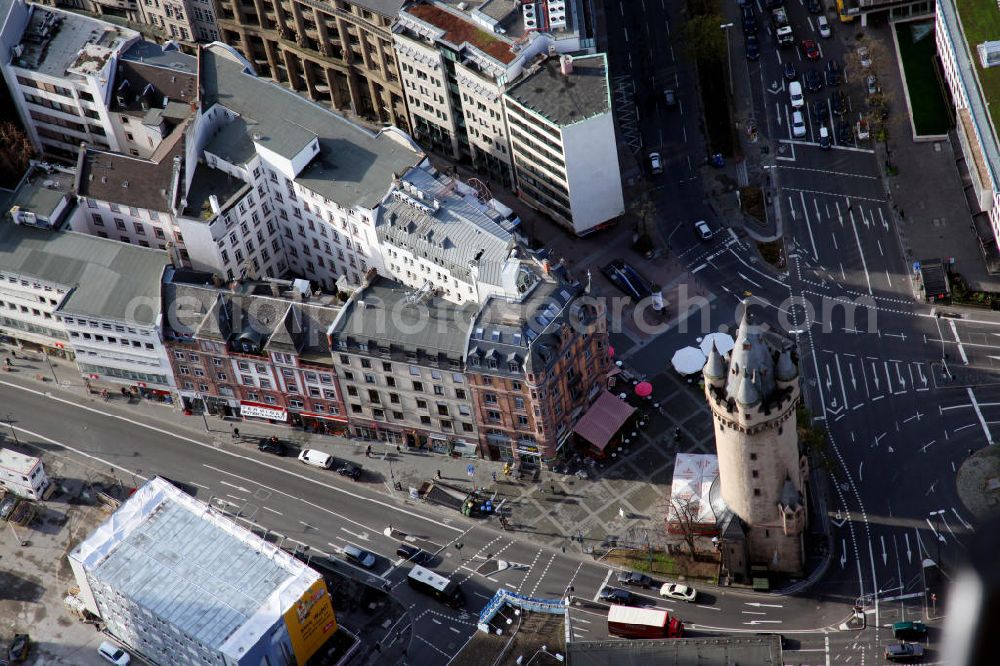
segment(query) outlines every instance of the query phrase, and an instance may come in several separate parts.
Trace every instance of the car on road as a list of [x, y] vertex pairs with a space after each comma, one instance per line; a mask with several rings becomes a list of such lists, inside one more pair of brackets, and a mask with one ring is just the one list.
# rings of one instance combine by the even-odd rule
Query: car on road
[[807, 9], [809, 13], [814, 14], [821, 14], [823, 11], [822, 3], [821, 0], [807, 0]]
[[760, 56], [760, 47], [758, 39], [756, 35], [747, 35], [745, 39], [746, 56], [747, 60], [754, 61], [758, 60]]
[[820, 90], [823, 86], [822, 78], [818, 71], [814, 68], [805, 71], [804, 82], [805, 80], [805, 87], [808, 91], [813, 92]]
[[786, 80], [791, 81], [795, 81], [798, 77], [798, 72], [793, 62], [789, 61], [784, 63], [784, 76]]
[[749, 4], [742, 7], [742, 22], [744, 33], [747, 35], [755, 34], [757, 32], [758, 28], [753, 5]]
[[348, 561], [366, 568], [371, 568], [375, 565], [377, 560], [373, 554], [367, 551], [352, 545], [348, 545], [343, 548], [343, 555]]
[[694, 223], [695, 232], [702, 241], [708, 241], [713, 237], [714, 233], [710, 226], [709, 226], [705, 220], [699, 220]]
[[908, 640], [921, 640], [927, 636], [927, 626], [921, 622], [909, 621], [903, 621], [892, 624], [892, 629], [893, 637], [897, 639]]
[[599, 592], [599, 599], [605, 603], [627, 605], [633, 601], [634, 595], [627, 590], [610, 586], [606, 586]]
[[821, 125], [819, 131], [819, 145], [822, 150], [829, 150], [831, 147], [831, 137], [829, 129], [825, 125]]
[[814, 101], [811, 106], [813, 118], [819, 123], [823, 123], [828, 119], [829, 113], [829, 109], [825, 100], [820, 99]]
[[863, 46], [859, 46], [856, 50], [857, 57], [860, 63], [863, 68], [869, 68], [872, 64], [870, 53], [867, 47]]
[[667, 598], [681, 601], [692, 602], [696, 600], [698, 594], [696, 589], [685, 585], [674, 583], [665, 583], [660, 589], [660, 595]]
[[675, 106], [677, 102], [676, 97], [676, 91], [672, 88], [667, 88], [663, 90], [666, 106], [671, 107]]
[[260, 438], [258, 449], [261, 452], [270, 453], [282, 457], [287, 455], [287, 446], [276, 436]]
[[802, 112], [796, 110], [792, 115], [792, 133], [794, 137], [801, 138], [806, 136], [806, 127]]
[[652, 579], [647, 575], [637, 572], [624, 571], [617, 574], [617, 581], [620, 585], [624, 585], [636, 587], [640, 587], [644, 589], [649, 588], [653, 585]]
[[826, 39], [832, 36], [830, 25], [826, 16], [819, 16], [816, 20], [816, 24], [817, 30], [822, 38]]
[[826, 72], [826, 84], [831, 87], [839, 86], [842, 82], [842, 73], [838, 62], [834, 59], [830, 59], [827, 63]]
[[821, 54], [817, 41], [811, 39], [807, 39], [801, 41], [801, 49], [804, 57], [809, 60], [820, 60]]
[[617, 287], [638, 302], [652, 295], [652, 284], [634, 268], [623, 260], [617, 259], [602, 267], [601, 272]]
[[834, 115], [837, 116], [844, 116], [848, 111], [848, 96], [842, 91], [836, 91], [830, 95], [830, 106]]
[[877, 83], [877, 79], [874, 74], [870, 74], [865, 78], [866, 92], [869, 95], [874, 95], [878, 90]]
[[363, 474], [363, 467], [354, 462], [344, 461], [338, 467], [337, 472], [342, 476], [348, 477], [355, 481], [359, 480]]
[[660, 154], [657, 152], [653, 152], [649, 154], [650, 169], [652, 174], [655, 175], [662, 174], [663, 170], [661, 158]]
[[789, 85], [789, 96], [791, 105], [794, 109], [801, 108], [805, 103], [801, 84], [797, 81], [792, 81]]
[[897, 644], [890, 644], [885, 647], [885, 659], [891, 661], [917, 661], [922, 659], [924, 651], [923, 646], [917, 643], [901, 643]]
[[30, 649], [30, 638], [28, 634], [16, 634], [8, 648], [7, 653], [7, 658], [12, 662], [21, 662], [26, 660]]
[[430, 554], [416, 546], [410, 544], [400, 543], [396, 550], [396, 555], [411, 563], [420, 565], [424, 564], [430, 560]]
[[331, 469], [335, 461], [332, 455], [313, 449], [304, 449], [299, 453], [298, 460], [309, 465], [326, 469]]
[[127, 652], [115, 645], [107, 641], [102, 641], [98, 648], [98, 654], [107, 661], [118, 666], [127, 666], [130, 662], [130, 656]]

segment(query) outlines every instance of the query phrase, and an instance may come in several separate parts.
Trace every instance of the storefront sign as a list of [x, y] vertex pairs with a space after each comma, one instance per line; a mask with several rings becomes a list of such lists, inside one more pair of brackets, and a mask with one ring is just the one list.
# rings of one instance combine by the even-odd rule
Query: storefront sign
[[287, 421], [288, 415], [287, 411], [283, 408], [249, 402], [241, 401], [240, 405], [241, 415], [245, 417], [268, 419], [268, 420]]

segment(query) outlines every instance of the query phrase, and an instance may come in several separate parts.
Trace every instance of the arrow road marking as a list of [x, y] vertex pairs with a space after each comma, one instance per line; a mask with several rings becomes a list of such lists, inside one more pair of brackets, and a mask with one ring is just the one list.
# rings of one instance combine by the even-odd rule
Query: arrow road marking
[[888, 555], [887, 555], [885, 543], [883, 535], [880, 535], [880, 539], [882, 548], [882, 554], [883, 562], [884, 566], [887, 565], [887, 559]]
[[873, 378], [877, 392], [879, 389], [879, 380], [877, 372], [875, 363], [873, 362], [872, 361], [873, 377]]
[[846, 539], [842, 539], [842, 553], [840, 558], [840, 562], [842, 569], [845, 568], [848, 557], [846, 549]]
[[848, 401], [846, 394], [846, 389], [844, 384], [842, 371], [841, 366], [839, 362], [839, 355], [835, 355], [835, 362], [837, 367], [839, 379], [842, 391], [843, 403], [847, 407]]
[[743, 614], [760, 615], [766, 615], [766, 612], [762, 612], [748, 611], [744, 610], [740, 612]]
[[755, 625], [769, 623], [777, 623], [779, 624], [783, 622], [780, 620], [753, 620], [753, 621], [741, 623], [747, 625]]
[[955, 509], [951, 507], [951, 510], [955, 516], [963, 525], [967, 529], [972, 529], [972, 525], [967, 522], [963, 519], [961, 517]]
[[931, 522], [929, 518], [926, 518], [925, 520], [939, 542], [943, 543], [947, 543], [946, 539], [943, 535], [939, 534]]
[[908, 538], [908, 533], [904, 533], [904, 535], [906, 546], [906, 552], [909, 565], [912, 563], [912, 553]]
[[856, 380], [855, 375], [853, 369], [853, 365], [849, 363], [850, 379], [853, 388], [856, 392]]
[[220, 479], [220, 484], [228, 486], [236, 490], [247, 493], [253, 492], [242, 486], [233, 484]]
[[783, 608], [783, 605], [776, 604], [772, 604], [756, 602], [745, 602], [745, 605], [756, 607], [764, 607], [779, 608]]

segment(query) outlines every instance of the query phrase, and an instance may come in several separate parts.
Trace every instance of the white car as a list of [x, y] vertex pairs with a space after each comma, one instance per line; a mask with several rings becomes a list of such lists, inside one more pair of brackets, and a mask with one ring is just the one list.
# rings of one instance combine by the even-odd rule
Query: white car
[[866, 69], [870, 67], [872, 64], [870, 53], [867, 47], [863, 46], [859, 46], [856, 51], [859, 61], [862, 67]]
[[130, 655], [124, 650], [109, 642], [105, 641], [99, 645], [98, 654], [107, 661], [118, 666], [127, 666], [130, 662]]
[[651, 173], [655, 175], [663, 173], [662, 163], [660, 154], [657, 152], [653, 152], [649, 154], [649, 158], [651, 170]]
[[817, 29], [819, 33], [822, 38], [830, 38], [832, 34], [830, 26], [828, 20], [825, 16], [819, 16], [816, 20]]
[[789, 84], [789, 93], [791, 106], [796, 109], [803, 107], [805, 103], [801, 83], [797, 81], [791, 81]]
[[712, 238], [713, 234], [712, 230], [705, 220], [699, 220], [694, 223], [695, 230], [698, 236], [703, 240], [709, 240]]
[[681, 601], [692, 602], [696, 600], [698, 592], [695, 589], [685, 585], [674, 583], [664, 583], [660, 590], [660, 596]]
[[794, 137], [801, 138], [806, 136], [806, 126], [804, 120], [803, 115], [799, 110], [792, 113], [792, 132]]

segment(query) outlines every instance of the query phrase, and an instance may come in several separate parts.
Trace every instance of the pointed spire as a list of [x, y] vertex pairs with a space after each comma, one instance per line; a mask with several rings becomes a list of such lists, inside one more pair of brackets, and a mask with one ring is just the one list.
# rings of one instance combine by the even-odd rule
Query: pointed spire
[[716, 380], [724, 378], [726, 373], [724, 361], [713, 340], [708, 358], [703, 370], [703, 374], [706, 379], [712, 380]]
[[788, 382], [792, 381], [798, 377], [798, 369], [792, 358], [790, 349], [785, 349], [779, 356], [777, 363], [776, 374], [778, 380], [784, 382]]
[[736, 393], [735, 398], [738, 403], [745, 407], [750, 407], [758, 404], [760, 400], [760, 396], [755, 386], [752, 378], [744, 372], [740, 380]]

